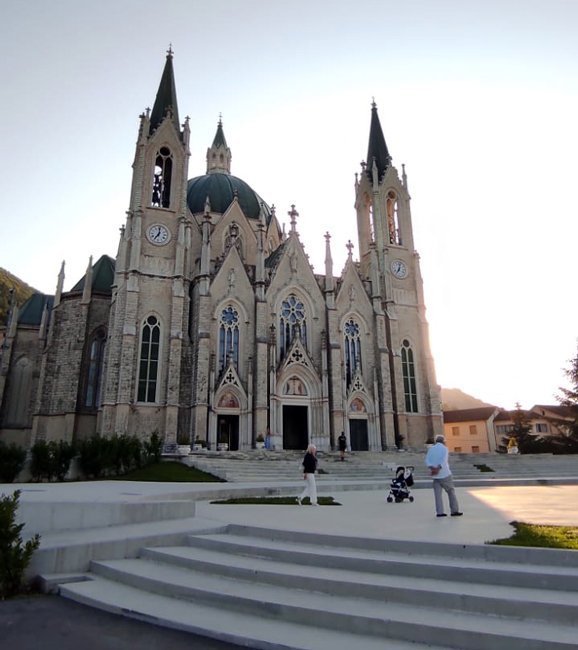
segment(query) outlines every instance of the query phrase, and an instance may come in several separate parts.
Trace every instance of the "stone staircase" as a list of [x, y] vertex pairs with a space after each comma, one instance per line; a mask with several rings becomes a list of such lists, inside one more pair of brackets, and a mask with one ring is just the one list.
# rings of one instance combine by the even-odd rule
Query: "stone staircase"
[[[451, 465], [454, 478], [458, 481], [494, 481], [504, 479], [519, 479], [534, 480], [538, 478], [560, 479], [578, 476], [578, 456], [554, 456], [545, 454], [529, 455], [479, 454], [451, 454]], [[232, 483], [249, 482], [293, 481], [301, 479], [301, 468], [302, 452], [253, 450], [242, 452], [203, 452], [193, 453], [182, 457], [183, 462]], [[393, 478], [397, 465], [415, 466], [414, 478], [418, 481], [430, 479], [424, 464], [424, 454], [415, 452], [348, 452], [345, 462], [340, 462], [338, 453], [329, 452], [318, 454], [320, 473], [317, 481], [335, 481], [368, 482], [379, 485], [387, 484]]]
[[45, 576], [46, 583], [58, 588], [63, 596], [116, 613], [253, 648], [293, 650], [421, 650], [425, 649], [494, 650], [576, 650], [578, 635], [578, 554], [570, 551], [398, 541], [276, 530], [249, 526], [231, 525], [190, 534], [176, 546], [142, 548], [137, 558], [93, 561], [81, 581], [68, 582], [60, 576]]

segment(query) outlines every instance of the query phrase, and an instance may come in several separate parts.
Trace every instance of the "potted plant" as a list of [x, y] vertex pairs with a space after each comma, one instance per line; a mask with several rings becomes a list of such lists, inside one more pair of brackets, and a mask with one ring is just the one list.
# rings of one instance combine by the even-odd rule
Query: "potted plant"
[[199, 437], [197, 437], [193, 446], [193, 450], [196, 451], [201, 451], [205, 449], [206, 442]]
[[256, 437], [256, 448], [258, 449], [262, 449], [264, 446], [264, 442], [265, 442], [263, 434], [259, 433]]

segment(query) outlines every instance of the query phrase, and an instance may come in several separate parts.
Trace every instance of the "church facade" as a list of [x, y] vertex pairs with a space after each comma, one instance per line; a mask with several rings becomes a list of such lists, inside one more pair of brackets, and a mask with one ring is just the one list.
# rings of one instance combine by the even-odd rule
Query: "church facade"
[[140, 116], [129, 207], [115, 259], [105, 256], [89, 262], [85, 276], [69, 291], [64, 291], [64, 267], [59, 274], [55, 296], [35, 294], [20, 308], [12, 307], [0, 362], [0, 439], [29, 446], [39, 439], [73, 440], [93, 435], [129, 434], [145, 437], [157, 431], [167, 444], [203, 442], [211, 449], [251, 449], [259, 436], [269, 432], [275, 449], [304, 449], [310, 441], [322, 450], [333, 449], [342, 430], [353, 450], [384, 450], [402, 446], [421, 447], [427, 438], [443, 431], [440, 398], [429, 341], [419, 257], [414, 247], [407, 177], [393, 167], [374, 103], [372, 107], [367, 159], [355, 181], [355, 205], [360, 257], [354, 261], [351, 244], [343, 270], [334, 274], [329, 233], [325, 238], [325, 273], [314, 274], [298, 234], [298, 212], [291, 206], [289, 232], [284, 231], [274, 210], [247, 183], [231, 174], [231, 155], [221, 121], [206, 156], [206, 172], [189, 180], [189, 123], [179, 121], [172, 55], [169, 51], [153, 108]]

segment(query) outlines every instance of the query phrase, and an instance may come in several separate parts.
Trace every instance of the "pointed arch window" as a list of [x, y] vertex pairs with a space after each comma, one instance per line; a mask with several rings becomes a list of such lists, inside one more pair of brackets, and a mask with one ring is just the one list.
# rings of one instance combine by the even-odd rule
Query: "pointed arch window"
[[386, 200], [386, 209], [389, 244], [402, 245], [401, 235], [400, 233], [398, 215], [398, 201], [396, 193], [392, 190], [390, 190], [387, 195]]
[[307, 348], [307, 324], [305, 307], [302, 301], [294, 294], [290, 294], [282, 303], [279, 324], [279, 337], [280, 355], [282, 359], [294, 339], [297, 335]]
[[159, 368], [160, 336], [160, 324], [156, 317], [151, 315], [146, 320], [142, 328], [139, 367], [138, 391], [137, 400], [140, 402], [156, 402], [157, 396], [158, 372]]
[[8, 378], [6, 389], [5, 409], [2, 420], [3, 426], [17, 428], [30, 426], [31, 420], [31, 402], [33, 378], [33, 363], [28, 357], [21, 357], [14, 365]]
[[88, 351], [88, 363], [86, 371], [84, 406], [90, 409], [95, 409], [100, 406], [102, 373], [103, 367], [104, 351], [106, 336], [104, 330], [98, 330], [90, 341]]
[[219, 361], [219, 373], [224, 371], [230, 360], [236, 368], [238, 368], [239, 356], [239, 315], [237, 310], [231, 304], [223, 309], [220, 316], [219, 331], [219, 347], [218, 351]]
[[344, 354], [346, 378], [346, 384], [349, 388], [357, 369], [361, 370], [361, 352], [360, 329], [358, 324], [354, 319], [350, 318], [345, 324], [344, 329]]
[[402, 343], [401, 355], [405, 402], [405, 406], [406, 412], [414, 413], [418, 412], [418, 408], [414, 354], [409, 341], [405, 338]]
[[154, 170], [152, 194], [151, 204], [153, 207], [170, 208], [170, 201], [173, 161], [172, 153], [168, 147], [161, 147], [156, 156]]

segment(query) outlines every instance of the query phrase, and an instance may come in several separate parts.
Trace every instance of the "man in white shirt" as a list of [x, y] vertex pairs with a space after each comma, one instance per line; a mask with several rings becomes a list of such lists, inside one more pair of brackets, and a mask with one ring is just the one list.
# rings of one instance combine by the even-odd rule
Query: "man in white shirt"
[[449, 466], [449, 455], [447, 447], [445, 445], [445, 437], [440, 434], [435, 437], [435, 444], [429, 448], [426, 456], [425, 463], [432, 475], [434, 492], [436, 513], [437, 517], [446, 517], [444, 510], [442, 489], [447, 493], [449, 500], [450, 512], [451, 516], [462, 516], [456, 495], [452, 475]]

